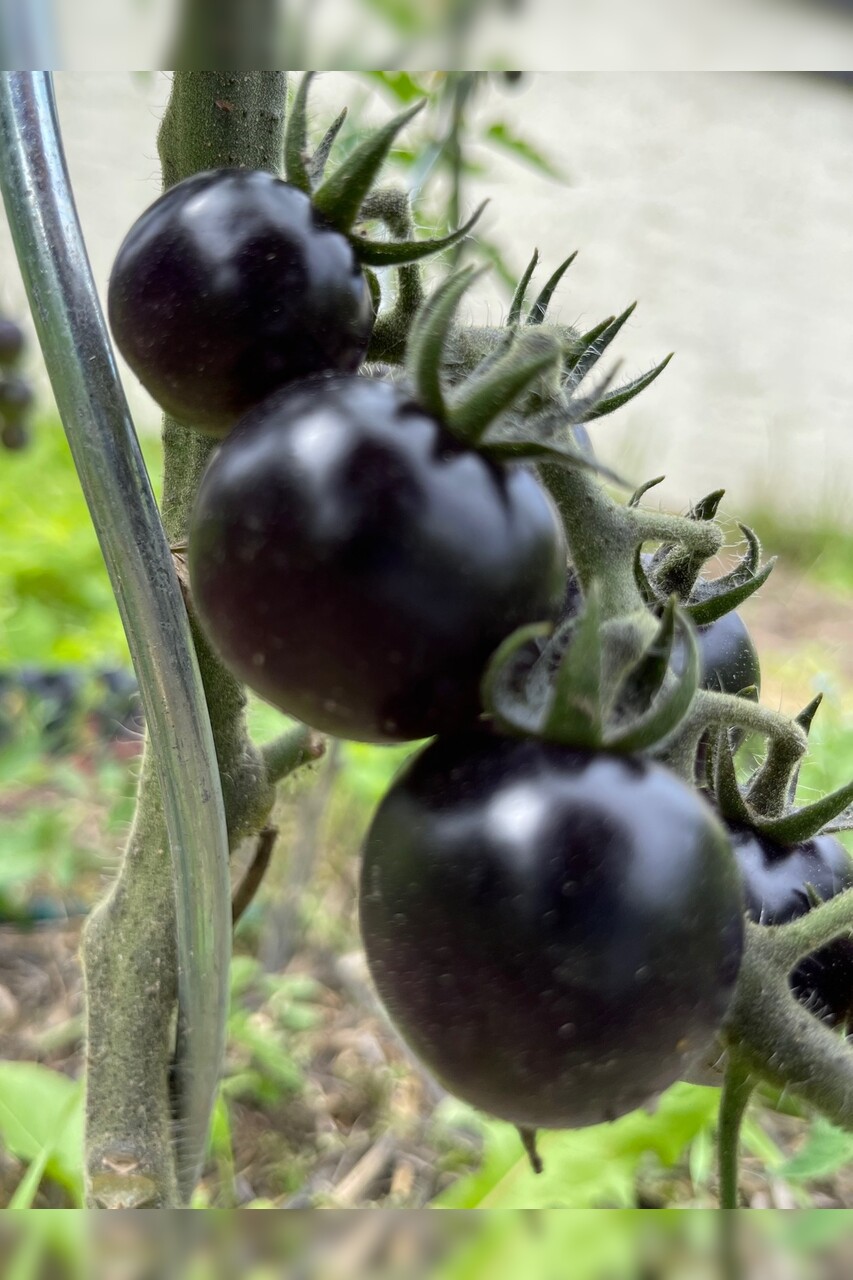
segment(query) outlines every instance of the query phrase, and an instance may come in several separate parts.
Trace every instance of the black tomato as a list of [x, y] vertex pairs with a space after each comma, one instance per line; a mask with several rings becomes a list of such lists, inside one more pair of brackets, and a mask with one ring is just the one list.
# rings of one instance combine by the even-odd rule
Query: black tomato
[[[757, 651], [746, 626], [738, 612], [732, 611], [713, 622], [697, 628], [697, 633], [700, 661], [700, 687], [733, 695], [753, 686], [760, 691], [760, 666]], [[679, 638], [674, 646], [672, 664], [678, 674], [683, 670], [684, 660], [683, 642]], [[752, 697], [757, 700], [757, 691]]]
[[431, 743], [410, 763], [382, 802], [366, 838], [360, 888], [361, 928], [371, 974], [389, 1014], [406, 1041], [446, 1088], [475, 1106], [524, 1127], [576, 1127], [612, 1119], [642, 1104], [674, 1082], [714, 1035], [731, 999], [742, 953], [743, 911], [740, 882], [725, 830], [703, 797], [662, 767], [641, 759], [575, 750], [535, 740], [502, 738], [481, 730]]
[[11, 320], [0, 317], [0, 365], [10, 365], [16, 363], [25, 346], [24, 335], [19, 325]]
[[[749, 828], [738, 828], [731, 831], [733, 849], [743, 877], [747, 910], [752, 920], [769, 925], [785, 923], [808, 912], [812, 905], [807, 886], [811, 886], [820, 899], [827, 900], [853, 885], [853, 861], [844, 846], [833, 835], [822, 835], [792, 847], [780, 846]], [[792, 974], [791, 985], [798, 998], [817, 1014], [835, 1026], [853, 1020], [853, 942], [842, 938], [805, 959]]]
[[304, 192], [263, 171], [224, 169], [195, 175], [166, 191], [134, 224], [119, 250], [109, 284], [108, 305], [113, 336], [129, 365], [160, 406], [180, 421], [214, 434], [223, 435], [246, 410], [289, 381], [327, 370], [354, 371], [364, 355], [372, 328], [373, 312], [367, 284], [348, 239], [324, 222]]
[[316, 379], [285, 389], [251, 412], [219, 448], [201, 484], [190, 530], [189, 561], [193, 596], [203, 625], [228, 666], [263, 698], [314, 727], [346, 738], [399, 742], [469, 725], [479, 714], [479, 687], [485, 663], [502, 640], [519, 625], [556, 616], [565, 585], [566, 548], [557, 511], [531, 471], [500, 466], [458, 443], [437, 420], [391, 383], [353, 375]]
[[0, 378], [0, 415], [8, 421], [19, 420], [23, 417], [32, 404], [33, 396], [32, 388], [26, 379], [18, 375], [9, 375], [4, 378]]

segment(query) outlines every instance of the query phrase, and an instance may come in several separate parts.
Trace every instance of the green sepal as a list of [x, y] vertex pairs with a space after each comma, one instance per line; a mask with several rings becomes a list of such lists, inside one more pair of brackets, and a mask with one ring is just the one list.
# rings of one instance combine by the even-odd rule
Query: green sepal
[[473, 444], [478, 443], [494, 420], [511, 407], [550, 369], [556, 370], [560, 364], [561, 347], [555, 336], [543, 331], [523, 334], [504, 357], [483, 374], [475, 374], [460, 387], [447, 407], [446, 420], [452, 432], [460, 439]]
[[[823, 693], [818, 693], [815, 697], [795, 718], [795, 722], [803, 731], [808, 738], [815, 715], [823, 699]], [[792, 774], [788, 792], [788, 801], [792, 806], [795, 801], [800, 772], [799, 762]]]
[[616, 337], [637, 306], [636, 301], [608, 324], [593, 342], [589, 343], [585, 351], [574, 363], [569, 381], [569, 387], [573, 388], [578, 386], [595, 365]]
[[673, 603], [674, 622], [680, 627], [685, 643], [685, 666], [670, 690], [657, 699], [648, 712], [638, 718], [626, 728], [604, 736], [604, 746], [617, 751], [637, 752], [646, 750], [659, 743], [676, 729], [690, 709], [698, 687], [700, 661], [698, 647], [694, 631], [679, 607]]
[[738, 782], [734, 757], [730, 743], [728, 727], [722, 725], [718, 731], [714, 751], [714, 791], [717, 805], [723, 817], [734, 824], [745, 825], [753, 825], [754, 817], [745, 799]]
[[519, 324], [526, 295], [532, 276], [538, 263], [539, 257], [538, 249], [534, 249], [530, 262], [518, 282], [513, 294], [506, 322], [507, 327], [512, 328]]
[[615, 317], [609, 316], [586, 333], [571, 342], [568, 346], [564, 362], [564, 371], [566, 375], [570, 374], [580, 360], [589, 350], [613, 322]]
[[635, 549], [633, 565], [634, 576], [635, 582], [646, 605], [652, 608], [659, 606], [661, 601], [648, 575], [642, 559], [642, 542]]
[[610, 414], [629, 402], [639, 394], [655, 380], [670, 362], [674, 353], [670, 353], [656, 366], [645, 374], [633, 379], [618, 390], [600, 400], [597, 404], [582, 421], [589, 422]]
[[569, 642], [555, 675], [551, 704], [541, 730], [542, 736], [547, 740], [578, 746], [599, 746], [602, 740], [602, 663], [600, 587], [593, 581], [586, 594], [584, 608], [576, 618]]
[[709, 521], [715, 518], [722, 500], [725, 495], [725, 489], [718, 489], [705, 496], [693, 505], [688, 514], [691, 519]]
[[480, 685], [481, 701], [484, 710], [500, 725], [512, 731], [524, 734], [536, 734], [543, 710], [530, 698], [526, 680], [527, 669], [520, 670], [515, 660], [532, 641], [551, 636], [553, 629], [552, 623], [533, 623], [519, 628], [506, 638], [491, 657], [485, 669]]
[[739, 526], [747, 543], [747, 549], [744, 555], [728, 573], [714, 579], [702, 581], [696, 585], [703, 597], [722, 594], [754, 578], [759, 570], [761, 555], [761, 545], [757, 536], [749, 526], [739, 522]]
[[596, 474], [618, 486], [625, 487], [624, 479], [600, 462], [568, 444], [564, 445], [558, 442], [524, 438], [509, 438], [491, 439], [487, 437], [479, 441], [477, 446], [479, 452], [495, 461], [546, 461]]
[[367, 283], [371, 299], [374, 316], [378, 314], [381, 304], [381, 287], [378, 279], [374, 272], [369, 269], [365, 269], [364, 273]]
[[764, 818], [754, 822], [758, 830], [769, 838], [782, 845], [793, 845], [809, 839], [818, 834], [853, 803], [853, 781], [810, 805], [777, 818]]
[[815, 716], [824, 698], [824, 694], [820, 691], [795, 718], [795, 722], [803, 731], [808, 737]]
[[428, 256], [439, 253], [455, 244], [467, 236], [481, 215], [488, 202], [484, 200], [465, 224], [443, 237], [423, 240], [383, 241], [371, 240], [352, 232], [348, 237], [360, 264], [378, 267], [401, 266], [419, 261]]
[[618, 699], [619, 714], [625, 717], [645, 714], [650, 709], [661, 690], [668, 673], [676, 626], [676, 600], [670, 597], [665, 606], [655, 635], [640, 658], [628, 671], [621, 682], [626, 697]]
[[399, 114], [386, 124], [373, 132], [353, 150], [332, 174], [324, 180], [313, 196], [314, 206], [342, 233], [349, 233], [357, 219], [364, 199], [374, 182], [398, 134], [426, 105], [425, 99]]
[[576, 250], [559, 265], [545, 284], [532, 305], [526, 319], [526, 324], [534, 326], [543, 324], [553, 295], [563, 277], [576, 258], [578, 251]]
[[698, 601], [688, 603], [685, 607], [696, 626], [703, 625], [713, 622], [735, 609], [758, 590], [768, 578], [776, 563], [776, 557], [772, 557], [752, 578], [729, 590]]
[[294, 98], [286, 128], [284, 142], [284, 171], [287, 182], [309, 195], [313, 192], [307, 160], [307, 104], [310, 85], [317, 72], [306, 71], [301, 80]]
[[664, 474], [646, 481], [642, 484], [634, 491], [629, 500], [627, 505], [632, 508], [640, 505], [642, 499], [648, 491], [662, 483], [665, 478]]
[[483, 274], [483, 269], [476, 271], [471, 267], [466, 267], [444, 280], [420, 308], [408, 338], [406, 354], [406, 369], [414, 385], [417, 396], [424, 409], [444, 419], [445, 407], [440, 375], [442, 357], [453, 317], [463, 295], [477, 277]]
[[329, 127], [311, 157], [306, 166], [308, 176], [312, 189], [322, 182], [329, 157], [333, 146], [347, 117], [348, 108], [344, 107]]
[[[655, 559], [654, 568], [659, 570], [655, 577], [655, 587], [659, 595], [667, 596], [673, 593], [681, 600], [689, 603], [706, 557], [676, 545], [659, 549], [664, 553]], [[696, 521], [710, 521], [714, 519], [725, 491], [720, 489], [707, 495], [691, 507], [687, 514], [689, 519]], [[713, 582], [707, 584], [707, 595], [713, 594]], [[705, 584], [700, 581], [698, 584], [700, 591]], [[704, 592], [701, 599], [708, 598]]]

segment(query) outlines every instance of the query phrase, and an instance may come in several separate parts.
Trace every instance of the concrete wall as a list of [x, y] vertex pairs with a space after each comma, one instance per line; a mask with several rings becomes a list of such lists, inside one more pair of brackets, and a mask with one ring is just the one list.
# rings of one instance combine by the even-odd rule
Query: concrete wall
[[[536, 245], [546, 271], [574, 248], [582, 250], [556, 299], [562, 318], [588, 326], [639, 297], [641, 305], [616, 345], [625, 378], [647, 367], [670, 349], [678, 354], [658, 383], [635, 404], [593, 428], [601, 455], [635, 479], [667, 472], [662, 500], [677, 504], [722, 484], [729, 489], [728, 509], [761, 501], [848, 519], [853, 464], [853, 92], [836, 82], [806, 76], [766, 73], [545, 73], [530, 77], [520, 93], [492, 96], [481, 107], [486, 117], [509, 117], [570, 173], [564, 187], [489, 152], [489, 177], [471, 182], [470, 202], [489, 194], [488, 231], [519, 270]], [[117, 246], [130, 223], [158, 192], [157, 124], [169, 88], [166, 74], [60, 74], [56, 81], [72, 177], [97, 279], [103, 288]], [[19, 311], [23, 301], [4, 225], [0, 229], [0, 304]], [[332, 72], [321, 81], [319, 105], [362, 93], [350, 76]], [[475, 318], [497, 315], [507, 302], [493, 283], [485, 282], [469, 308]], [[155, 411], [128, 374], [125, 378], [141, 427], [155, 427]]]

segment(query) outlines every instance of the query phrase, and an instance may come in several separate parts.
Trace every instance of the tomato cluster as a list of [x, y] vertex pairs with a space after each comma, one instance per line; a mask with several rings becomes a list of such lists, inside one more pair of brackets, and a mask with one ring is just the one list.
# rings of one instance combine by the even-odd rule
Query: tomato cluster
[[[642, 595], [661, 627], [648, 649], [603, 674], [594, 585], [568, 569], [567, 541], [558, 509], [534, 470], [512, 456], [539, 456], [505, 435], [492, 451], [460, 428], [494, 393], [514, 410], [548, 362], [548, 344], [528, 342], [524, 372], [455, 390], [456, 418], [445, 412], [445, 382], [433, 329], [448, 321], [453, 282], [425, 318], [419, 313], [411, 378], [362, 368], [370, 356], [376, 302], [351, 224], [365, 196], [363, 173], [344, 201], [349, 220], [336, 217], [328, 185], [319, 192], [265, 173], [223, 170], [197, 175], [170, 189], [139, 220], [119, 250], [108, 297], [115, 340], [145, 386], [177, 421], [220, 438], [201, 483], [188, 537], [192, 606], [227, 667], [260, 696], [310, 725], [345, 738], [387, 743], [432, 738], [394, 783], [377, 812], [365, 842], [359, 911], [367, 957], [378, 991], [401, 1033], [448, 1090], [526, 1129], [602, 1122], [642, 1104], [687, 1073], [716, 1037], [732, 1000], [743, 952], [745, 919], [774, 922], [792, 918], [810, 905], [806, 882], [823, 898], [853, 880], [841, 846], [815, 840], [794, 849], [772, 848], [759, 830], [731, 825], [697, 785], [651, 757], [684, 716], [696, 688], [756, 698], [760, 679], [757, 654], [735, 606], [760, 580], [752, 560], [717, 585], [697, 578], [680, 548], [636, 549]], [[802, 965], [792, 980], [796, 994], [838, 1023], [852, 1006], [850, 948], [822, 953]], [[482, 694], [507, 652], [526, 691], [518, 717], [502, 715]], [[569, 343], [556, 395], [578, 375], [579, 351]], [[584, 360], [625, 318], [595, 330]], [[716, 494], [691, 516], [706, 520], [716, 510]], [[531, 419], [541, 410], [544, 383], [532, 398]], [[566, 452], [565, 466], [595, 465]]]

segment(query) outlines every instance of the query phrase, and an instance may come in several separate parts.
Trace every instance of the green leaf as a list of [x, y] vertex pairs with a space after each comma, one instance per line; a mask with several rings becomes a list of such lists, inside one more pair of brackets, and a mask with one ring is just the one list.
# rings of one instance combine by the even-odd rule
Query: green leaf
[[805, 1144], [800, 1151], [783, 1163], [777, 1172], [784, 1180], [805, 1182], [831, 1177], [853, 1162], [853, 1135], [837, 1127], [822, 1117], [816, 1117], [812, 1124]]
[[567, 176], [536, 147], [516, 133], [508, 123], [501, 121], [496, 121], [486, 129], [485, 138], [492, 144], [538, 171], [561, 182], [567, 182]]
[[[539, 1147], [545, 1170], [540, 1176], [532, 1172], [515, 1130], [508, 1125], [480, 1120], [484, 1141], [483, 1159], [477, 1172], [455, 1183], [437, 1199], [439, 1208], [492, 1209], [629, 1207], [635, 1205], [638, 1169], [652, 1156], [666, 1167], [674, 1166], [698, 1135], [714, 1126], [719, 1103], [719, 1090], [679, 1083], [662, 1095], [653, 1114], [639, 1109], [611, 1123], [568, 1132], [540, 1132]], [[462, 1107], [454, 1102], [443, 1114], [459, 1114]], [[494, 1280], [494, 1271], [484, 1273]], [[521, 1271], [514, 1275], [538, 1273]]]
[[15, 1158], [29, 1162], [44, 1160], [44, 1171], [73, 1195], [78, 1203], [82, 1203], [83, 1120], [83, 1085], [37, 1063], [25, 1062], [0, 1062], [0, 1141]]
[[384, 89], [402, 105], [407, 105], [425, 97], [428, 90], [412, 75], [403, 71], [366, 71], [365, 77]]

